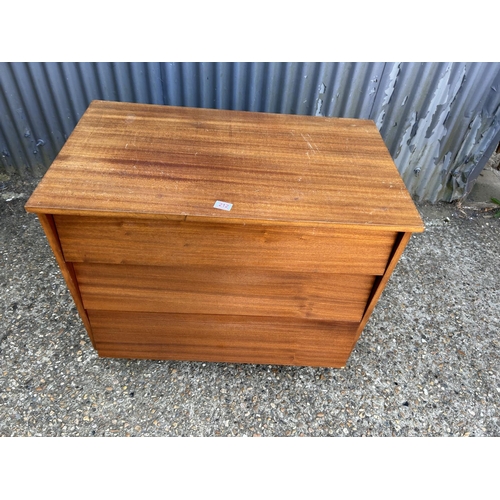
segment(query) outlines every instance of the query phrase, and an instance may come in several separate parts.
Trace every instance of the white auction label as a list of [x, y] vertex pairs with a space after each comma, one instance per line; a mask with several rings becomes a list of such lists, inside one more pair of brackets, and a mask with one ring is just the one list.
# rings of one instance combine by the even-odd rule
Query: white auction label
[[214, 209], [215, 208], [223, 210], [230, 211], [233, 205], [233, 204], [221, 201], [216, 201], [214, 205]]

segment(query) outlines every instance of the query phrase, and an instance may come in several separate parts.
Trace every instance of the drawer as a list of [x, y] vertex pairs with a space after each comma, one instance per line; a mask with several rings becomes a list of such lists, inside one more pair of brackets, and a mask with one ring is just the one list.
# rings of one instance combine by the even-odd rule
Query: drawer
[[319, 224], [315, 226], [185, 221], [74, 216], [56, 216], [55, 220], [60, 241], [66, 261], [77, 262], [166, 266], [190, 265], [201, 266], [246, 267], [290, 271], [375, 275], [382, 275], [385, 270], [397, 233], [377, 230], [363, 230], [328, 226]]
[[241, 316], [172, 314], [103, 311], [88, 310], [97, 349], [100, 356], [109, 357], [253, 363], [339, 367], [344, 366], [353, 346], [357, 323], [316, 321], [287, 318], [264, 318]]
[[144, 266], [73, 263], [85, 309], [102, 310], [210, 314], [225, 314], [258, 316], [291, 317], [346, 321], [360, 321], [375, 280], [375, 276], [273, 271], [262, 269], [189, 266]]

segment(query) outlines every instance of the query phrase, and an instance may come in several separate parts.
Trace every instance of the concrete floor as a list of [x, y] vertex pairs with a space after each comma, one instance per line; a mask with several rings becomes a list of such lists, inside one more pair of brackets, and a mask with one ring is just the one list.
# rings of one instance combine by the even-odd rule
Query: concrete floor
[[0, 194], [0, 436], [500, 436], [500, 219], [493, 218], [493, 210], [466, 202], [461, 205], [419, 205], [427, 231], [412, 238], [345, 369], [321, 369], [260, 365], [103, 359], [93, 350], [37, 219], [22, 209], [36, 183], [4, 178]]

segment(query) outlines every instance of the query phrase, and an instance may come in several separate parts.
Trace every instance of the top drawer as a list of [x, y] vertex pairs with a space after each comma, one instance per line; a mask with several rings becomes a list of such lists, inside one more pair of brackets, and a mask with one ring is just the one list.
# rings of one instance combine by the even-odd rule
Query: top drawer
[[384, 231], [341, 228], [318, 224], [314, 226], [274, 225], [270, 224], [185, 221], [55, 215], [54, 218], [66, 262], [79, 262], [140, 265], [192, 265], [253, 267], [278, 270], [380, 275], [384, 273], [397, 233]]

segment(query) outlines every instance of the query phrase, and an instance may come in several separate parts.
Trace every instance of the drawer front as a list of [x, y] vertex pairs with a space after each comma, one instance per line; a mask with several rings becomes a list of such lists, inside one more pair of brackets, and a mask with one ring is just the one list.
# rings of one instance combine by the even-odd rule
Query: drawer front
[[282, 318], [259, 318], [240, 316], [171, 314], [101, 311], [88, 310], [99, 355], [107, 357], [178, 360], [255, 363], [336, 367], [344, 366], [352, 349], [357, 327], [357, 323], [327, 322]]
[[322, 225], [304, 226], [267, 225], [211, 222], [106, 218], [75, 216], [55, 216], [57, 229], [66, 261], [77, 262], [165, 266], [191, 265], [195, 266], [244, 267], [290, 271], [375, 275], [383, 275], [396, 238], [396, 232], [334, 228]]
[[76, 263], [74, 267], [85, 309], [103, 310], [180, 313], [291, 317], [345, 321], [360, 321], [376, 276], [292, 272], [261, 269], [188, 266], [140, 266]]

